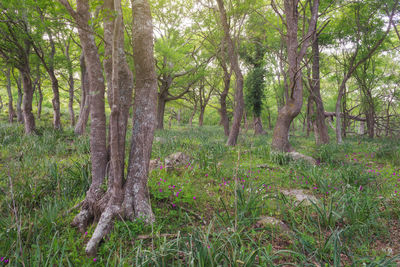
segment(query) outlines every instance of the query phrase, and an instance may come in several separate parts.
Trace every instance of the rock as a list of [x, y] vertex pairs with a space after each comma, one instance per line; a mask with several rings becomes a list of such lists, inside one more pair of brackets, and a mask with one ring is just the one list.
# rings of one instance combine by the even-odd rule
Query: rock
[[317, 161], [311, 157], [309, 156], [307, 156], [297, 152], [290, 152], [288, 153], [290, 157], [294, 160], [303, 160], [307, 162], [312, 165], [317, 165]]
[[168, 171], [168, 169], [173, 169], [177, 167], [186, 165], [189, 163], [190, 159], [190, 157], [182, 152], [177, 152], [175, 153], [170, 155], [166, 158], [165, 159], [165, 167]]
[[264, 226], [269, 225], [278, 226], [283, 232], [287, 233], [291, 232], [290, 228], [282, 221], [273, 217], [265, 216], [266, 217], [261, 217], [260, 220], [258, 220], [255, 226], [259, 228], [262, 227], [266, 227]]
[[294, 197], [295, 198], [297, 202], [302, 202], [306, 205], [311, 205], [311, 201], [312, 202], [316, 203], [318, 201], [316, 197], [312, 195], [305, 193], [304, 190], [298, 189], [292, 189], [290, 190], [281, 190], [280, 192], [286, 196]]
[[155, 160], [150, 160], [149, 168], [149, 172], [150, 172], [155, 169], [159, 169], [162, 165], [162, 162], [158, 159], [153, 159]]

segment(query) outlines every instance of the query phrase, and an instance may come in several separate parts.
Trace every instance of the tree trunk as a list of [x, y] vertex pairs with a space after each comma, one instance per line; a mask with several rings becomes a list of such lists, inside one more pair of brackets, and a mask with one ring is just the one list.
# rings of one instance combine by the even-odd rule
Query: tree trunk
[[24, 95], [22, 103], [22, 110], [24, 121], [25, 129], [25, 133], [28, 134], [32, 134], [35, 130], [35, 120], [34, 116], [32, 112], [33, 90], [32, 82], [31, 79], [29, 66], [23, 66], [25, 67], [20, 69], [20, 75], [22, 76], [22, 80], [23, 88]]
[[154, 222], [154, 216], [151, 208], [149, 194], [147, 184], [149, 170], [149, 166], [155, 127], [155, 121], [157, 114], [157, 83], [153, 47], [153, 27], [149, 3], [145, 0], [131, 0], [132, 4], [133, 20], [133, 38], [135, 69], [136, 73], [135, 100], [133, 115], [133, 123], [131, 150], [129, 160], [127, 179], [124, 195], [124, 209], [126, 214], [130, 219], [133, 215], [137, 218], [143, 218], [148, 222]]
[[52, 35], [49, 31], [48, 36], [49, 34], [50, 47], [51, 45], [50, 61], [48, 71], [52, 85], [53, 96], [52, 103], [54, 112], [53, 113], [53, 125], [54, 129], [58, 130], [62, 130], [61, 123], [60, 106], [59, 85], [58, 80], [56, 77], [54, 69], [54, 59], [56, 52], [55, 45], [52, 36]]
[[200, 107], [199, 121], [199, 125], [200, 127], [203, 126], [204, 117], [205, 107]]
[[324, 144], [329, 144], [329, 136], [327, 127], [325, 121], [325, 116], [324, 112], [325, 112], [321, 95], [320, 90], [320, 63], [319, 65], [320, 59], [319, 44], [319, 40], [317, 34], [317, 29], [315, 29], [313, 37], [312, 49], [313, 59], [312, 72], [312, 76], [313, 84], [311, 88], [314, 102], [316, 105], [315, 116], [314, 129], [315, 139], [317, 145]]
[[157, 129], [164, 129], [164, 118], [166, 102], [166, 97], [161, 94], [158, 94], [157, 109]]
[[335, 131], [336, 133], [337, 143], [339, 144], [343, 143], [342, 134], [341, 113], [342, 99], [345, 92], [346, 83], [349, 78], [349, 74], [347, 74], [344, 78], [339, 88], [339, 90], [335, 108], [336, 118], [336, 127]]
[[[299, 51], [298, 32], [298, 20], [299, 16], [298, 9], [298, 1], [289, 0], [285, 0], [284, 5], [287, 29], [287, 51], [288, 65], [289, 69], [288, 74], [289, 87], [291, 92], [284, 106], [279, 110], [276, 125], [273, 134], [272, 144], [271, 146], [273, 150], [284, 152], [288, 152], [292, 150], [289, 141], [289, 134], [290, 126], [294, 118], [300, 113], [303, 102], [303, 89], [302, 76], [300, 64], [306, 53], [306, 51], [310, 43], [308, 38], [302, 43]], [[311, 17], [306, 36], [310, 36], [316, 25], [319, 4], [319, 0], [314, 0], [311, 10]]]
[[262, 135], [267, 133], [263, 130], [263, 129], [261, 117], [258, 117], [254, 116], [254, 129], [255, 135]]
[[68, 66], [68, 74], [69, 94], [69, 99], [68, 106], [70, 118], [70, 123], [71, 127], [74, 127], [75, 123], [75, 116], [73, 107], [74, 99], [74, 81], [72, 65], [69, 52], [70, 44], [69, 42], [67, 46], [66, 44], [66, 48], [65, 52]]
[[371, 111], [371, 109], [366, 112], [366, 120], [368, 136], [370, 138], [374, 138], [375, 134], [374, 127], [375, 129], [375, 119], [374, 110], [372, 109]]
[[52, 85], [53, 97], [52, 101], [53, 109], [53, 125], [54, 129], [59, 130], [63, 129], [62, 128], [61, 126], [60, 109], [60, 104], [59, 87], [58, 80], [55, 75], [54, 70], [55, 69], [51, 69], [50, 72], [50, 76]]
[[227, 21], [227, 17], [224, 5], [223, 0], [217, 0], [218, 5], [220, 14], [220, 18], [221, 22], [224, 32], [225, 36], [224, 37], [227, 44], [227, 48], [231, 66], [231, 68], [234, 72], [236, 77], [235, 94], [235, 101], [236, 103], [233, 118], [232, 128], [228, 136], [227, 145], [234, 146], [236, 145], [244, 110], [243, 85], [243, 76], [239, 64], [238, 59], [238, 55], [236, 50], [235, 45], [230, 35], [230, 29]]
[[82, 54], [80, 58], [81, 78], [81, 94], [80, 111], [79, 115], [74, 131], [76, 135], [82, 135], [85, 131], [85, 130], [89, 116], [90, 110], [90, 104], [89, 85], [89, 81], [88, 72], [86, 68], [85, 60], [83, 54]]
[[[115, 28], [113, 17], [114, 16], [113, 12], [118, 11], [114, 5], [115, 1], [113, 0], [104, 0], [104, 7], [108, 13], [104, 20], [105, 57], [103, 62], [108, 89], [108, 97], [111, 110], [113, 109], [112, 102], [113, 104], [115, 99], [114, 92], [115, 92], [119, 95], [117, 103], [118, 109], [114, 112], [118, 113], [118, 116], [114, 116], [117, 124], [118, 140], [119, 151], [121, 159], [121, 168], [124, 169], [125, 149], [125, 144], [129, 113], [132, 101], [133, 85], [133, 76], [126, 59], [124, 46], [123, 21], [122, 14], [118, 17], [122, 20], [118, 22], [120, 28]], [[113, 79], [116, 80], [117, 84], [113, 86]], [[113, 51], [113, 47], [118, 47], [117, 51]], [[110, 180], [112, 180], [112, 172], [110, 172]], [[117, 67], [113, 66], [117, 63]], [[117, 62], [112, 61], [117, 60]]]
[[8, 112], [9, 120], [8, 118], [9, 123], [13, 123], [14, 118], [16, 115], [13, 106], [13, 100], [11, 84], [11, 70], [12, 69], [8, 68], [7, 69], [4, 73], [6, 77], [7, 84], [6, 85], [7, 89], [8, 101]]
[[225, 72], [224, 70], [224, 89], [220, 97], [220, 109], [221, 123], [224, 129], [224, 132], [225, 136], [229, 136], [229, 120], [227, 112], [227, 107], [226, 100], [229, 92], [231, 79], [231, 73]]
[[[90, 19], [89, 5], [88, 0], [79, 0], [77, 3], [77, 12], [70, 12], [74, 17], [78, 26], [78, 32], [81, 42], [83, 52], [88, 69], [90, 97], [90, 115], [91, 119], [90, 144], [90, 153], [92, 165], [91, 174], [92, 172], [92, 182], [85, 199], [80, 212], [73, 220], [73, 225], [79, 228], [81, 232], [85, 231], [88, 222], [95, 216], [97, 217], [97, 213], [95, 209], [97, 203], [102, 195], [100, 187], [104, 181], [107, 163], [106, 136], [106, 123], [104, 97], [105, 88], [103, 74], [97, 47], [94, 39], [93, 31], [88, 24]], [[65, 6], [71, 10], [70, 4], [65, 1], [61, 1]]]

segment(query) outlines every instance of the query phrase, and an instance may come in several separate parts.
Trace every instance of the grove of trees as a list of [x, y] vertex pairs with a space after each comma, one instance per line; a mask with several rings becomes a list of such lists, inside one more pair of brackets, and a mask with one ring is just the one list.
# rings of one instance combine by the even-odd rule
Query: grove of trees
[[[290, 144], [290, 137], [300, 131], [314, 134], [316, 146], [332, 142], [343, 143], [343, 138], [350, 135], [366, 135], [370, 138], [383, 137], [398, 137], [400, 133], [400, 65], [399, 58], [400, 37], [398, 25], [400, 18], [400, 6], [398, 0], [138, 0], [60, 0], [56, 1], [36, 0], [0, 0], [0, 111], [5, 123], [23, 123], [26, 135], [36, 135], [39, 122], [52, 114], [52, 126], [56, 132], [72, 126], [76, 135], [90, 134], [91, 184], [72, 224], [84, 233], [94, 221], [97, 227], [86, 246], [86, 254], [95, 255], [100, 241], [111, 231], [114, 220], [122, 218], [129, 220], [141, 218], [148, 223], [154, 222], [147, 185], [154, 132], [167, 127], [166, 120], [171, 124], [206, 125], [220, 124], [226, 136], [226, 145], [235, 146], [242, 131], [252, 124], [256, 135], [270, 134], [272, 138], [271, 148], [278, 152], [289, 152], [297, 150]], [[334, 129], [336, 140], [329, 139], [329, 128]], [[131, 134], [127, 142], [128, 128], [132, 128]]]

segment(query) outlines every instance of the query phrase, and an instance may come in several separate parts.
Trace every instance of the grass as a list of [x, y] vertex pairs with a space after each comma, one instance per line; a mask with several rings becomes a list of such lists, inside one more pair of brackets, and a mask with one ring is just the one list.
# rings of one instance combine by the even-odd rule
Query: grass
[[[24, 136], [22, 126], [0, 123], [0, 256], [12, 266], [195, 266], [394, 266], [399, 263], [400, 202], [399, 143], [388, 139], [369, 139], [354, 137], [347, 138], [344, 145], [330, 144], [316, 148], [312, 138], [300, 136], [290, 138], [296, 150], [320, 160], [320, 166], [312, 167], [303, 162], [293, 162], [284, 155], [270, 153], [270, 133], [265, 136], [253, 136], [252, 132], [241, 133], [237, 147], [226, 147], [222, 128], [210, 126], [192, 128], [183, 126], [157, 132], [151, 158], [163, 159], [174, 152], [185, 152], [190, 158], [190, 164], [172, 170], [156, 169], [150, 175], [149, 186], [156, 222], [151, 227], [140, 221], [117, 221], [107, 240], [101, 244], [97, 258], [88, 258], [84, 253], [84, 246], [95, 229], [92, 225], [84, 236], [69, 225], [78, 210], [69, 210], [83, 199], [90, 182], [89, 140], [87, 136], [75, 137], [72, 130], [68, 128], [61, 132], [54, 132], [45, 125], [40, 125], [38, 135]], [[279, 193], [284, 189], [300, 189], [317, 198], [308, 204]], [[257, 221], [266, 216], [272, 216], [284, 222], [290, 230], [286, 231], [274, 225], [260, 225]]]

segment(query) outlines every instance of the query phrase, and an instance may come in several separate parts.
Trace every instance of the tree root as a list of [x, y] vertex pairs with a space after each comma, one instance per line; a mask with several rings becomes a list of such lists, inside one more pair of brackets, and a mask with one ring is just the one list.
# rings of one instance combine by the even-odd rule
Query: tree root
[[102, 212], [100, 219], [92, 236], [88, 243], [87, 243], [85, 251], [88, 256], [94, 256], [96, 255], [98, 246], [101, 241], [111, 230], [113, 226], [113, 220], [115, 216], [120, 210], [120, 206], [109, 204], [106, 209]]

